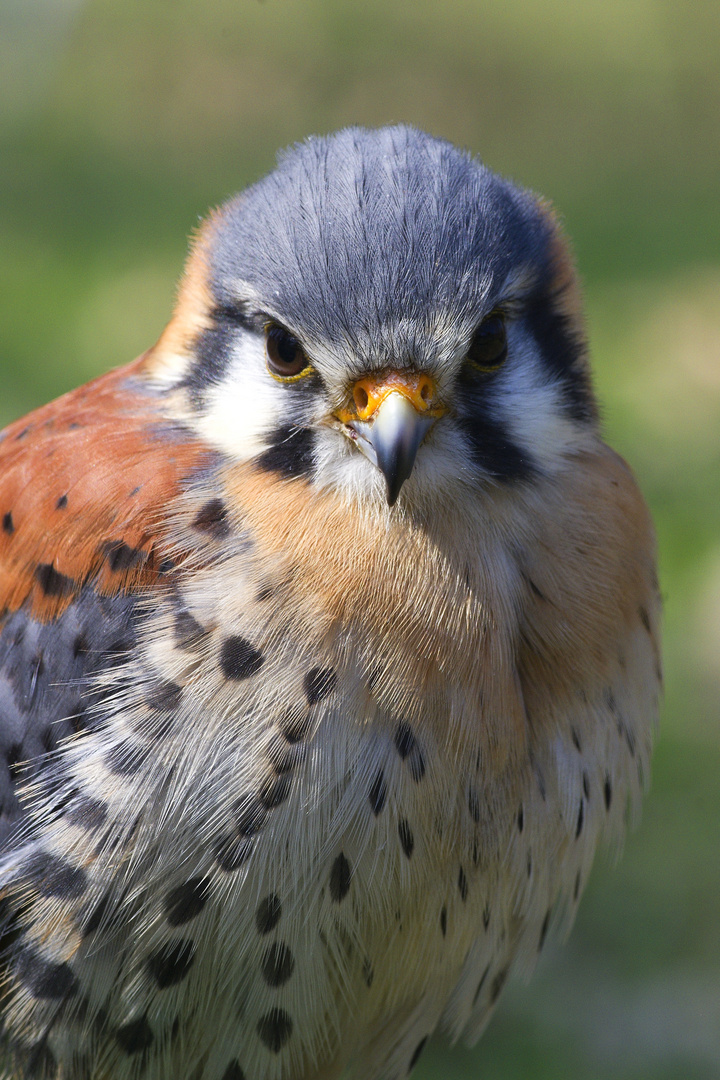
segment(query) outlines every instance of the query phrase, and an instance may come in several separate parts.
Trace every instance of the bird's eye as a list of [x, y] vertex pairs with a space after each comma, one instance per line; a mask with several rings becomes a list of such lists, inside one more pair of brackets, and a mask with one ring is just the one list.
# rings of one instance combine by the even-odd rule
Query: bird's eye
[[294, 379], [312, 371], [307, 357], [298, 340], [282, 327], [271, 323], [266, 329], [267, 366], [271, 374], [277, 378], [285, 380]]
[[505, 318], [502, 312], [493, 312], [480, 323], [474, 334], [467, 353], [467, 359], [476, 368], [483, 372], [492, 372], [498, 369], [506, 359], [507, 353], [507, 338], [505, 322]]

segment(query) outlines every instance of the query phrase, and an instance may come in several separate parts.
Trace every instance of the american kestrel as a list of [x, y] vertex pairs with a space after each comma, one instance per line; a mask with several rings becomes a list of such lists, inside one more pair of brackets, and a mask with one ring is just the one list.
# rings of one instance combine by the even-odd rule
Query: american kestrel
[[157, 344], [141, 357], [9, 426], [0, 441], [0, 727], [2, 762], [2, 1076], [95, 1080], [329, 1080], [338, 1076], [390, 1080], [410, 1074], [431, 1032], [477, 1040], [512, 968], [531, 969], [550, 927], [572, 918], [600, 839], [618, 840], [645, 784], [659, 693], [658, 599], [652, 526], [632, 474], [601, 438], [572, 259], [551, 208], [447, 143], [404, 126], [310, 139], [281, 157], [277, 170], [209, 216], [192, 247], [174, 315]]

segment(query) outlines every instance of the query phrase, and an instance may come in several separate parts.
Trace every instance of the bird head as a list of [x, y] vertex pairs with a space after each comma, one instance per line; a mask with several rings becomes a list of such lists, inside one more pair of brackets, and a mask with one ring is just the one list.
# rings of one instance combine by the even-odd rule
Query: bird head
[[594, 432], [597, 423], [573, 264], [551, 209], [540, 199], [504, 180], [451, 144], [405, 126], [374, 130], [350, 128], [329, 137], [312, 138], [281, 155], [276, 170], [214, 212], [199, 233], [190, 256], [175, 315], [155, 349], [152, 363], [156, 376], [183, 399], [186, 416], [207, 441], [233, 459], [334, 490], [351, 499], [401, 509], [467, 497], [470, 490], [523, 484], [560, 468]]

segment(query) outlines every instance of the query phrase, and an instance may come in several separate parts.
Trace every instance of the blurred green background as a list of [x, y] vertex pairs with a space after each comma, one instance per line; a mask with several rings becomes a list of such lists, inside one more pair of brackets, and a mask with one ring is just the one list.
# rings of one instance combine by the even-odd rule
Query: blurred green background
[[308, 134], [354, 123], [409, 121], [478, 152], [490, 166], [553, 199], [573, 237], [587, 297], [589, 327], [608, 438], [634, 466], [657, 519], [666, 612], [666, 701], [649, 799], [617, 869], [600, 859], [567, 947], [550, 949], [531, 984], [510, 986], [485, 1037], [474, 1051], [433, 1046], [414, 1076], [437, 1078], [618, 1080], [720, 1077], [720, 141], [720, 5], [717, 0], [523, 0], [0, 0], [0, 424], [113, 365], [126, 362], [155, 340], [168, 316], [189, 233], [205, 210], [272, 167], [276, 149]]

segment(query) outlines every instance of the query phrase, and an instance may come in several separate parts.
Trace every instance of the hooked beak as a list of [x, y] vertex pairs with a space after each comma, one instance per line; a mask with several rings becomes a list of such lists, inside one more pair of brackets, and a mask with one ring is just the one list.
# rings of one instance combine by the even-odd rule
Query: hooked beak
[[435, 421], [446, 410], [437, 404], [437, 395], [434, 381], [429, 376], [395, 371], [383, 374], [380, 378], [368, 377], [358, 380], [353, 388], [353, 410], [338, 410], [337, 416], [350, 431], [345, 431], [361, 451], [384, 475], [387, 487], [387, 501], [390, 506], [394, 505], [403, 484], [411, 474], [418, 449]]

